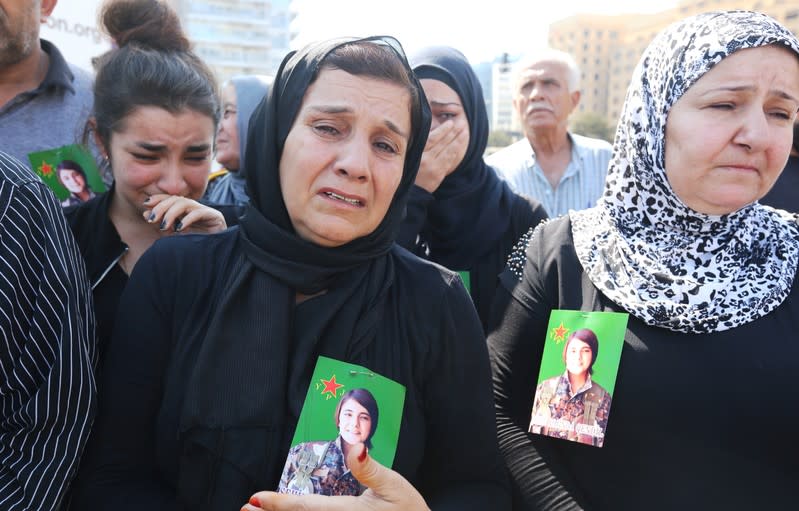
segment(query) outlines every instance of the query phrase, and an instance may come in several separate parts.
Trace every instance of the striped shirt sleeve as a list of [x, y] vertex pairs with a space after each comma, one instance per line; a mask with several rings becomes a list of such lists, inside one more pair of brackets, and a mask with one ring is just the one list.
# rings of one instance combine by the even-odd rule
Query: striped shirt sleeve
[[95, 355], [94, 311], [84, 263], [56, 199], [40, 180], [17, 161], [0, 152], [0, 508], [7, 511], [58, 509], [74, 474], [92, 423], [96, 406], [96, 394], [93, 367]]

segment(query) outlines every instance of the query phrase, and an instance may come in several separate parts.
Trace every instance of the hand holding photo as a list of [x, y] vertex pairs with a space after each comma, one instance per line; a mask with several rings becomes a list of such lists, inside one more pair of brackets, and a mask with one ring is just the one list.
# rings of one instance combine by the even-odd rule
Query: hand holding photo
[[362, 444], [367, 448], [371, 456], [387, 467], [391, 467], [395, 453], [404, 403], [405, 389], [402, 385], [372, 372], [366, 368], [324, 357], [320, 357], [314, 372], [278, 488], [278, 492], [298, 495], [313, 494], [358, 496], [366, 489], [352, 474], [346, 464], [348, 453]]

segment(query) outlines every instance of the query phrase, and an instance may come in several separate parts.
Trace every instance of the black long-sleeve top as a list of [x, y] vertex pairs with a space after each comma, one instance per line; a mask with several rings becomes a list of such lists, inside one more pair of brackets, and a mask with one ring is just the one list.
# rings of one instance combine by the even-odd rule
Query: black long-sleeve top
[[[498, 276], [505, 267], [509, 255], [521, 236], [531, 228], [548, 218], [545, 210], [541, 204], [521, 196], [515, 196], [508, 225], [500, 239], [490, 247], [485, 247], [483, 254], [474, 254], [473, 261], [469, 268], [449, 268], [454, 271], [463, 271], [469, 274], [470, 287], [469, 291], [481, 322], [485, 330], [488, 323], [494, 295], [499, 285]], [[415, 185], [411, 190], [406, 208], [406, 215], [401, 227], [398, 243], [419, 257], [440, 263], [434, 250], [429, 247], [424, 227], [429, 207], [435, 199], [434, 195]], [[481, 208], [480, 204], [475, 204], [474, 208]]]
[[[86, 268], [93, 294], [97, 327], [98, 356], [101, 363], [107, 346], [111, 338], [120, 297], [128, 281], [128, 276], [118, 263], [129, 247], [121, 238], [109, 215], [114, 190], [112, 185], [111, 190], [82, 204], [64, 209], [64, 213], [86, 264]], [[228, 226], [237, 225], [239, 216], [243, 211], [242, 207], [207, 204], [223, 213]]]
[[790, 296], [771, 314], [732, 330], [708, 334], [679, 333], [647, 325], [630, 315], [603, 448], [598, 448], [527, 433], [549, 315], [552, 309], [625, 312], [598, 291], [583, 272], [573, 246], [568, 216], [551, 222], [534, 236], [526, 253], [501, 275], [502, 287], [495, 302], [489, 344], [493, 372], [500, 448], [511, 474], [515, 510], [591, 509], [596, 510], [791, 509], [796, 507], [795, 485], [799, 478], [799, 444], [794, 440], [799, 427], [799, 403], [795, 382], [799, 366], [799, 282], [795, 280]]
[[[193, 365], [226, 282], [226, 276], [241, 255], [236, 228], [216, 235], [174, 237], [158, 241], [139, 261], [122, 297], [114, 337], [108, 351], [102, 376], [100, 412], [82, 471], [75, 502], [79, 510], [179, 510], [187, 497], [177, 494], [178, 479], [184, 474], [179, 463], [182, 448], [179, 420]], [[367, 367], [406, 386], [406, 397], [394, 468], [420, 490], [433, 510], [508, 509], [506, 478], [497, 447], [487, 352], [480, 324], [467, 294], [454, 274], [417, 258], [397, 246], [392, 249], [396, 272], [376, 339], [362, 359], [351, 361]], [[283, 467], [291, 433], [281, 447], [252, 445], [267, 458], [265, 463]], [[313, 297], [297, 306], [295, 322], [313, 312]], [[251, 492], [277, 489], [273, 488], [253, 486]], [[270, 374], [263, 374], [265, 387], [269, 385]], [[413, 301], [396, 298], [412, 295]]]
[[75, 472], [95, 414], [96, 398], [93, 364], [95, 357], [95, 332], [91, 295], [83, 262], [56, 199], [43, 183], [19, 162], [0, 152], [0, 509], [7, 511], [58, 509]]

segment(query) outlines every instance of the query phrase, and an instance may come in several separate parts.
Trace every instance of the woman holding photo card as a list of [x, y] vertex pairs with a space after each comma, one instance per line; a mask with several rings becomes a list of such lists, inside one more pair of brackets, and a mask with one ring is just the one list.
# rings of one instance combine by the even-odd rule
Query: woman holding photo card
[[[604, 195], [596, 207], [567, 215], [533, 231], [524, 250], [513, 256], [501, 278], [505, 291], [497, 297], [489, 343], [494, 378], [500, 446], [511, 473], [516, 509], [708, 509], [793, 508], [796, 504], [794, 485], [799, 475], [799, 449], [792, 440], [799, 426], [795, 379], [799, 365], [799, 282], [795, 279], [799, 257], [799, 229], [795, 215], [758, 204], [779, 176], [791, 148], [793, 122], [799, 109], [799, 41], [788, 30], [764, 14], [736, 11], [699, 14], [668, 27], [652, 41], [635, 70], [618, 127]], [[603, 446], [598, 448], [527, 432], [549, 316], [565, 310], [629, 313]]]
[[[115, 333], [103, 371], [101, 402], [77, 501], [79, 510], [240, 509], [372, 509], [376, 501], [386, 510], [463, 510], [508, 509], [509, 498], [496, 440], [488, 358], [482, 328], [470, 298], [456, 274], [415, 257], [394, 243], [427, 137], [431, 112], [398, 42], [391, 37], [321, 41], [286, 56], [265, 99], [253, 114], [244, 162], [250, 200], [240, 226], [215, 235], [173, 237], [158, 241], [140, 260], [122, 298]], [[323, 357], [363, 366], [406, 387], [393, 470], [378, 465], [361, 445], [349, 450], [345, 461], [358, 480], [369, 488], [360, 497], [275, 494], [317, 361]]]

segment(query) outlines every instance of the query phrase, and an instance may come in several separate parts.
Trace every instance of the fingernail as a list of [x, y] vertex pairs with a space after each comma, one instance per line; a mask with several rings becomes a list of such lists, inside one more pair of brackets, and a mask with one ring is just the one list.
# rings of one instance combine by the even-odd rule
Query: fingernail
[[174, 229], [176, 233], [177, 232], [181, 231], [183, 227], [183, 225], [181, 221], [178, 221], [175, 225]]
[[252, 496], [249, 500], [249, 504], [255, 506], [260, 507], [261, 505], [259, 500], [256, 496]]
[[368, 449], [365, 445], [361, 453], [358, 457], [358, 461], [360, 462], [364, 462], [367, 456], [368, 453]]
[[165, 230], [166, 228], [167, 223], [166, 220], [162, 220], [162, 221], [159, 226], [160, 230]]
[[155, 220], [156, 216], [157, 215], [153, 212], [151, 212], [147, 219], [148, 222], [151, 222]]
[[150, 199], [150, 196], [147, 196], [143, 202], [145, 204], [149, 203]]

